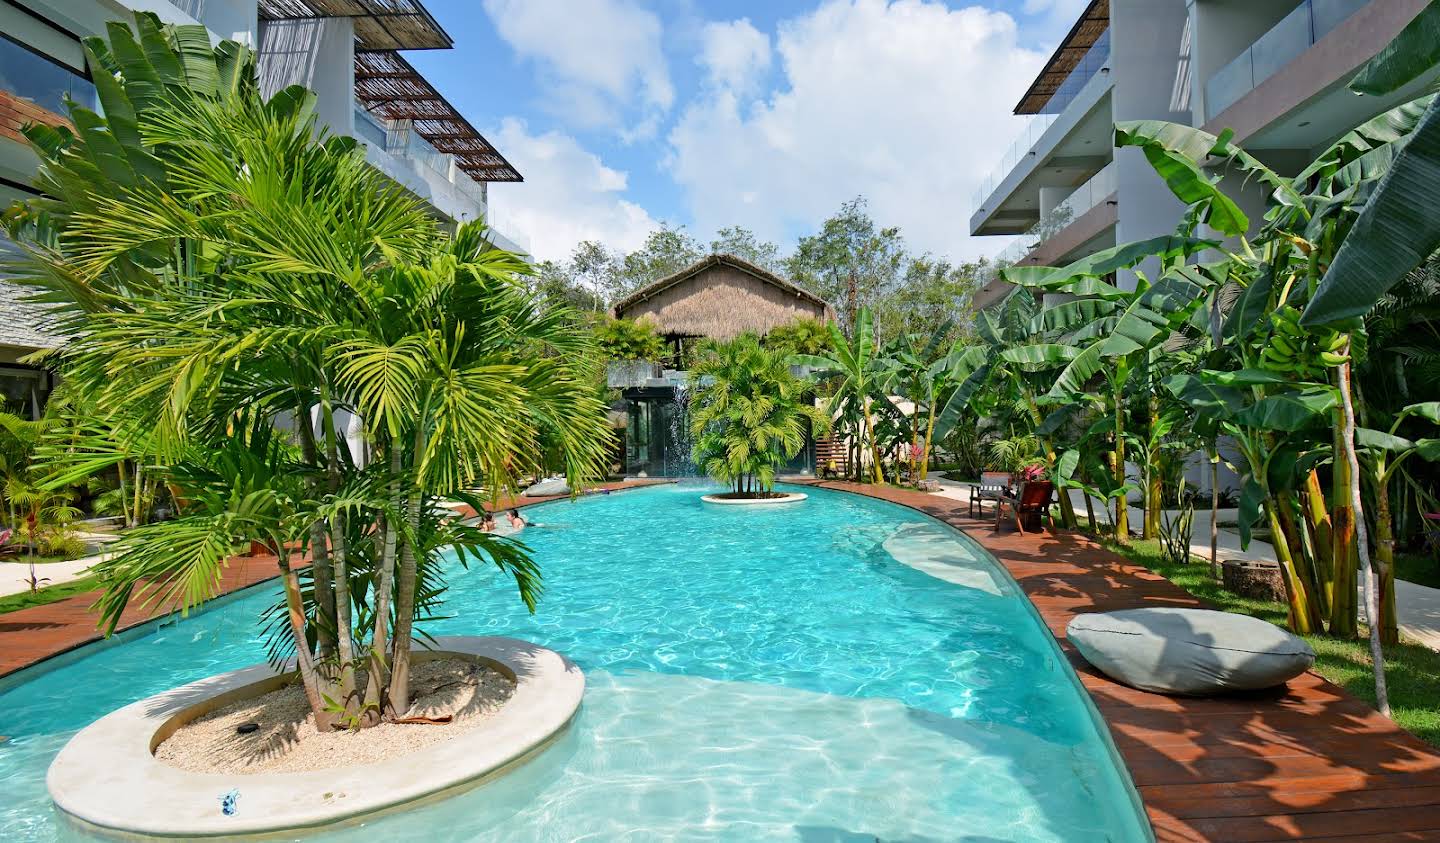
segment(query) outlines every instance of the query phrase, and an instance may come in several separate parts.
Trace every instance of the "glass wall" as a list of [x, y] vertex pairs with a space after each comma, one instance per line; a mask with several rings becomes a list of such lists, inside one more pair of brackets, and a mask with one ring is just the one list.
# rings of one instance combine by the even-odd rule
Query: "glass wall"
[[66, 97], [91, 110], [98, 110], [98, 98], [92, 83], [74, 70], [39, 54], [7, 36], [0, 35], [0, 89], [26, 100], [57, 115], [66, 115], [65, 101]]

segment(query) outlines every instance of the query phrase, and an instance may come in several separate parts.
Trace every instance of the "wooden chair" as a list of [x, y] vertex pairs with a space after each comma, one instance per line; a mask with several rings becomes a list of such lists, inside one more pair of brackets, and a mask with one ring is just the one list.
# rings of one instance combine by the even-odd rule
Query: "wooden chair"
[[983, 516], [983, 501], [987, 500], [996, 501], [997, 505], [1001, 497], [1011, 494], [1011, 475], [1006, 472], [982, 472], [979, 483], [970, 485], [969, 502], [969, 517], [976, 517], [977, 512]]
[[996, 522], [993, 530], [999, 531], [1005, 508], [1009, 506], [1017, 528], [1022, 535], [1026, 533], [1024, 522], [1028, 516], [1033, 516], [1034, 527], [1040, 527], [1042, 517], [1049, 517], [1051, 530], [1054, 531], [1054, 516], [1050, 509], [1054, 494], [1054, 484], [1050, 481], [1030, 481], [1022, 484], [1018, 494], [1001, 496], [996, 505]]

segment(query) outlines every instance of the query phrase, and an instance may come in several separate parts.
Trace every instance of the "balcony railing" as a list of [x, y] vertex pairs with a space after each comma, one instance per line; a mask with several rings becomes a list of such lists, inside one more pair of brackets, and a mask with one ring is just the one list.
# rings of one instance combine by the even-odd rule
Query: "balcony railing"
[[1312, 46], [1371, 0], [1306, 0], [1227, 65], [1205, 82], [1205, 102], [1206, 120], [1212, 119], [1269, 78]]
[[999, 162], [977, 188], [972, 198], [974, 208], [980, 208], [1004, 179], [1031, 150], [1050, 127], [1077, 97], [1091, 79], [1107, 66], [1110, 56], [1110, 32], [1108, 28], [1095, 42], [1046, 104], [1041, 113], [1031, 115], [1027, 118], [1019, 135], [1012, 143]]
[[390, 128], [385, 121], [356, 102], [355, 111], [355, 131], [357, 138], [385, 150], [390, 154], [413, 160], [424, 165], [482, 208], [486, 207], [487, 197], [484, 187], [472, 179], [458, 167], [453, 155], [440, 152], [416, 132]]
[[1000, 268], [1021, 261], [1039, 246], [1062, 231], [1078, 218], [1104, 201], [1117, 190], [1115, 162], [1111, 161], [1023, 234], [1019, 236], [988, 265], [995, 273]]
[[64, 116], [68, 113], [64, 104], [67, 97], [82, 106], [94, 111], [99, 111], [98, 97], [93, 85], [85, 76], [62, 64], [35, 53], [9, 38], [0, 36], [0, 89], [57, 115]]

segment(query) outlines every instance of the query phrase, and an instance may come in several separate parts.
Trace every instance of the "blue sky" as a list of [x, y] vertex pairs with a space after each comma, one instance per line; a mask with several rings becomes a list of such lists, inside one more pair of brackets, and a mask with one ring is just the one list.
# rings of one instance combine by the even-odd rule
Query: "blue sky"
[[1005, 242], [965, 236], [973, 190], [1020, 128], [1009, 110], [1083, 7], [1085, 0], [824, 0], [482, 0], [427, 0], [426, 5], [455, 40], [455, 50], [408, 53], [413, 63], [526, 175], [525, 183], [491, 185], [492, 222], [542, 258], [563, 258], [580, 239], [597, 239], [618, 250], [632, 249], [660, 222], [681, 226], [705, 241], [722, 225], [743, 225], [787, 248], [851, 196], [863, 193], [880, 223], [899, 226], [914, 248], [956, 258], [994, 253]]

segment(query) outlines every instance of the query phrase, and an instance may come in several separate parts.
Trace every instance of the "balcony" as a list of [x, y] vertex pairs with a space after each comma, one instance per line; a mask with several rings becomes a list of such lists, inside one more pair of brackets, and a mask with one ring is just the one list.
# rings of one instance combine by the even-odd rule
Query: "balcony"
[[1077, 219], [1113, 195], [1117, 189], [1116, 167], [1113, 160], [1047, 214], [1035, 225], [1012, 242], [1010, 246], [996, 256], [993, 262], [996, 266], [1020, 263], [1037, 248], [1061, 232]]
[[1205, 109], [1207, 122], [1241, 99], [1311, 47], [1360, 9], [1369, 4], [1372, 0], [1306, 0], [1233, 60], [1205, 82]]
[[[460, 167], [454, 156], [438, 150], [416, 132], [402, 125], [396, 126], [389, 121], [373, 114], [357, 102], [355, 106], [355, 136], [359, 141], [384, 156], [372, 155], [372, 161], [389, 175], [456, 220], [479, 218], [487, 212], [487, 195], [485, 187], [468, 176]], [[406, 167], [402, 169], [384, 165], [387, 158]]]
[[972, 196], [973, 208], [981, 208], [1006, 178], [1028, 155], [1050, 128], [1080, 95], [1090, 81], [1103, 70], [1107, 71], [1110, 54], [1110, 32], [1108, 28], [1095, 42], [1050, 98], [1041, 111], [1028, 117], [1019, 135], [1005, 152], [1000, 161], [982, 181]]

